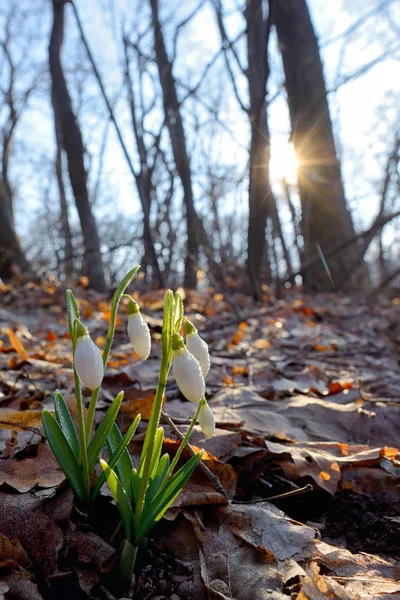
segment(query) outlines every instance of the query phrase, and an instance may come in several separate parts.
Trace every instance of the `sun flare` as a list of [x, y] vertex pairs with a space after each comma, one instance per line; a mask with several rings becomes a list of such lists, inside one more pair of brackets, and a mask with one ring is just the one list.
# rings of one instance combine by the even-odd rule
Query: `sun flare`
[[286, 179], [286, 181], [289, 185], [293, 185], [297, 183], [297, 170], [299, 166], [299, 162], [295, 152], [293, 144], [289, 142], [285, 136], [280, 136], [272, 140], [271, 147], [270, 172], [272, 180], [279, 181]]

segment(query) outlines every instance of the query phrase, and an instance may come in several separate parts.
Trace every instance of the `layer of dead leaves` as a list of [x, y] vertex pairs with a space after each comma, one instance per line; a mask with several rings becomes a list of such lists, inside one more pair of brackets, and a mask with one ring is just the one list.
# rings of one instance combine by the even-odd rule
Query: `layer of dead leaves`
[[[302, 297], [291, 295], [277, 302], [269, 298], [257, 306], [244, 296], [229, 298], [212, 290], [187, 296], [186, 311], [209, 344], [213, 364], [207, 380], [207, 393], [217, 421], [216, 435], [208, 441], [195, 429], [191, 444], [207, 449], [203, 464], [154, 533], [138, 564], [136, 598], [300, 599], [400, 599], [400, 398], [398, 302], [382, 302], [373, 306], [341, 296]], [[0, 598], [119, 598], [117, 565], [121, 536], [117, 529], [118, 515], [105, 487], [93, 514], [83, 516], [74, 505], [72, 494], [45, 441], [41, 424], [41, 409], [51, 409], [54, 389], [60, 388], [74, 413], [71, 346], [64, 311], [63, 290], [53, 285], [30, 285], [22, 291], [12, 287], [3, 288], [0, 320]], [[135, 459], [139, 454], [154, 395], [159, 365], [163, 291], [137, 294], [153, 334], [152, 358], [142, 363], [131, 350], [126, 335], [126, 308], [122, 305], [113, 348], [98, 406], [97, 423], [115, 395], [123, 388], [125, 392], [119, 426], [125, 430], [139, 411], [145, 417], [129, 449]], [[95, 342], [103, 346], [109, 318], [107, 298], [78, 288], [79, 308]], [[183, 400], [172, 378], [168, 384], [164, 410], [183, 433], [187, 428], [195, 406]], [[164, 449], [173, 454], [179, 445], [174, 427], [166, 419]]]

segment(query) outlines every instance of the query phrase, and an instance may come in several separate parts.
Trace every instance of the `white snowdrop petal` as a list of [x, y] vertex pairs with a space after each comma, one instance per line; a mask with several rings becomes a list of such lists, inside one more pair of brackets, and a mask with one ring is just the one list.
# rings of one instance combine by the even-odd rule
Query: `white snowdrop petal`
[[203, 432], [207, 438], [211, 438], [214, 434], [215, 430], [215, 421], [213, 413], [211, 409], [208, 404], [204, 404], [200, 409], [199, 416], [199, 423], [201, 428]]
[[148, 326], [140, 312], [129, 315], [128, 326], [128, 335], [131, 343], [135, 351], [139, 356], [143, 360], [147, 359], [150, 353], [151, 347], [151, 338]]
[[203, 376], [206, 377], [208, 373], [210, 366], [210, 358], [207, 343], [201, 339], [198, 333], [191, 333], [186, 336], [186, 346], [189, 352], [196, 358], [200, 365], [203, 373]]
[[205, 383], [201, 368], [195, 357], [185, 348], [175, 351], [173, 362], [173, 372], [176, 383], [184, 396], [191, 402], [198, 403], [204, 394], [205, 392]]
[[74, 357], [75, 368], [82, 383], [92, 391], [100, 386], [103, 378], [104, 372], [102, 357], [100, 350], [87, 334], [78, 338], [75, 350]]

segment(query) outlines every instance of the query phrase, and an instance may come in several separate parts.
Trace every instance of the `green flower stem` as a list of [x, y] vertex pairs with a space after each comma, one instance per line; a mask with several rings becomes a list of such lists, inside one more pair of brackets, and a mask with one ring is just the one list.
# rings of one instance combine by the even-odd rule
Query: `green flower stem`
[[[104, 371], [106, 367], [115, 330], [118, 309], [121, 298], [126, 295], [124, 293], [127, 287], [140, 267], [139, 265], [127, 273], [118, 286], [114, 293], [111, 303], [111, 316], [108, 330], [106, 338], [106, 342], [102, 356]], [[91, 435], [95, 410], [100, 391], [100, 387], [93, 391], [90, 402], [86, 422], [86, 439], [89, 444]]]
[[142, 455], [144, 458], [143, 471], [141, 476], [139, 492], [136, 502], [135, 514], [134, 531], [138, 531], [140, 524], [145, 503], [146, 495], [150, 473], [151, 464], [157, 429], [159, 424], [162, 407], [162, 403], [165, 392], [166, 384], [173, 357], [173, 352], [171, 343], [172, 339], [172, 335], [176, 329], [180, 327], [180, 322], [183, 312], [182, 302], [179, 294], [174, 298], [172, 292], [168, 291], [165, 297], [162, 338], [162, 354], [160, 372], [157, 389], [148, 425], [142, 451]]
[[135, 516], [135, 524], [134, 528], [136, 532], [139, 527], [143, 511], [150, 472], [152, 453], [155, 441], [156, 433], [159, 423], [166, 384], [171, 362], [162, 360], [159, 379], [156, 394], [154, 400], [151, 417], [149, 421], [143, 448], [147, 448], [142, 476], [141, 478], [139, 492], [136, 505]]
[[171, 464], [165, 477], [165, 481], [168, 481], [173, 472], [186, 445], [187, 444], [193, 429], [197, 421], [201, 407], [205, 403], [205, 399], [204, 395], [198, 404], [196, 411], [194, 415], [187, 431], [184, 437], [181, 441], [180, 445]]
[[75, 393], [76, 395], [78, 418], [78, 424], [80, 448], [80, 460], [82, 465], [84, 485], [85, 499], [88, 503], [90, 500], [90, 482], [88, 464], [87, 449], [85, 425], [81, 385], [79, 377], [74, 366]]

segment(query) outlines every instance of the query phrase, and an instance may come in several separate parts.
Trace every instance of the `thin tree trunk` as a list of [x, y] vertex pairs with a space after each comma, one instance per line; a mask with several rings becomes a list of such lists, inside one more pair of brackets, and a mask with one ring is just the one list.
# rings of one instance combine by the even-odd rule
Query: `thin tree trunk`
[[162, 91], [166, 124], [169, 132], [174, 159], [183, 190], [186, 219], [187, 239], [184, 282], [186, 287], [195, 289], [197, 282], [196, 272], [198, 264], [199, 248], [199, 219], [195, 209], [191, 177], [191, 172], [184, 129], [176, 87], [175, 81], [172, 71], [172, 64], [169, 60], [159, 19], [158, 0], [150, 0], [152, 15], [152, 21], [154, 33], [154, 46]]
[[268, 44], [270, 25], [270, 18], [266, 21], [263, 16], [262, 0], [248, 0], [244, 15], [247, 23], [247, 48], [248, 62], [247, 75], [249, 88], [250, 106], [248, 111], [251, 127], [249, 191], [248, 261], [248, 272], [255, 291], [258, 289], [262, 263], [266, 253], [266, 226], [267, 218], [272, 216], [272, 205], [275, 201], [271, 192], [269, 173], [270, 149], [270, 135], [267, 118], [266, 88], [269, 75], [268, 50]]
[[[350, 212], [346, 205], [340, 166], [336, 153], [322, 64], [317, 40], [305, 0], [279, 0], [275, 6], [274, 17], [283, 61], [294, 147], [300, 162], [298, 173], [299, 188], [302, 210], [302, 230], [304, 241], [304, 261], [308, 261], [314, 254], [318, 244], [323, 251], [339, 241], [355, 234]], [[332, 286], [322, 264], [317, 263], [305, 273], [305, 282], [308, 287], [331, 290]], [[343, 275], [353, 260], [347, 253], [346, 257], [337, 254], [328, 263], [334, 280]]]
[[90, 286], [99, 290], [105, 290], [106, 287], [100, 249], [100, 244], [97, 227], [90, 203], [87, 186], [87, 176], [84, 164], [84, 150], [81, 132], [75, 116], [63, 71], [61, 60], [61, 54], [64, 32], [64, 10], [65, 0], [52, 0], [53, 8], [53, 23], [49, 46], [49, 61], [52, 84], [52, 95], [56, 121], [59, 122], [62, 145], [67, 155], [69, 175], [82, 230], [85, 253], [85, 270], [88, 276]]
[[73, 255], [72, 236], [69, 222], [68, 211], [68, 207], [63, 177], [62, 152], [63, 152], [58, 122], [54, 118], [55, 125], [56, 147], [55, 166], [56, 176], [60, 200], [60, 208], [61, 226], [65, 245], [64, 252], [64, 268], [65, 278], [67, 285], [71, 281], [73, 273]]
[[4, 192], [3, 182], [0, 179], [0, 278], [6, 280], [10, 279], [19, 272], [26, 273], [30, 273], [30, 266], [21, 245], [15, 230], [13, 221], [11, 218], [9, 207], [9, 202]]
[[291, 258], [287, 246], [281, 223], [280, 217], [276, 203], [277, 202], [273, 202], [271, 207], [272, 211], [272, 216], [273, 232], [275, 235], [275, 237], [279, 239], [282, 249], [283, 257], [286, 264], [287, 272], [288, 276], [293, 276], [293, 270]]
[[143, 235], [144, 255], [142, 265], [145, 274], [149, 266], [152, 266], [154, 279], [160, 287], [164, 287], [164, 278], [159, 266], [157, 255], [150, 226], [150, 214], [152, 198], [152, 173], [148, 163], [148, 154], [144, 139], [144, 133], [138, 122], [137, 112], [132, 79], [131, 80], [129, 60], [126, 41], [124, 42], [125, 69], [125, 78], [128, 94], [128, 98], [131, 116], [132, 126], [140, 161], [140, 170], [135, 172], [135, 179], [144, 216], [143, 227]]

